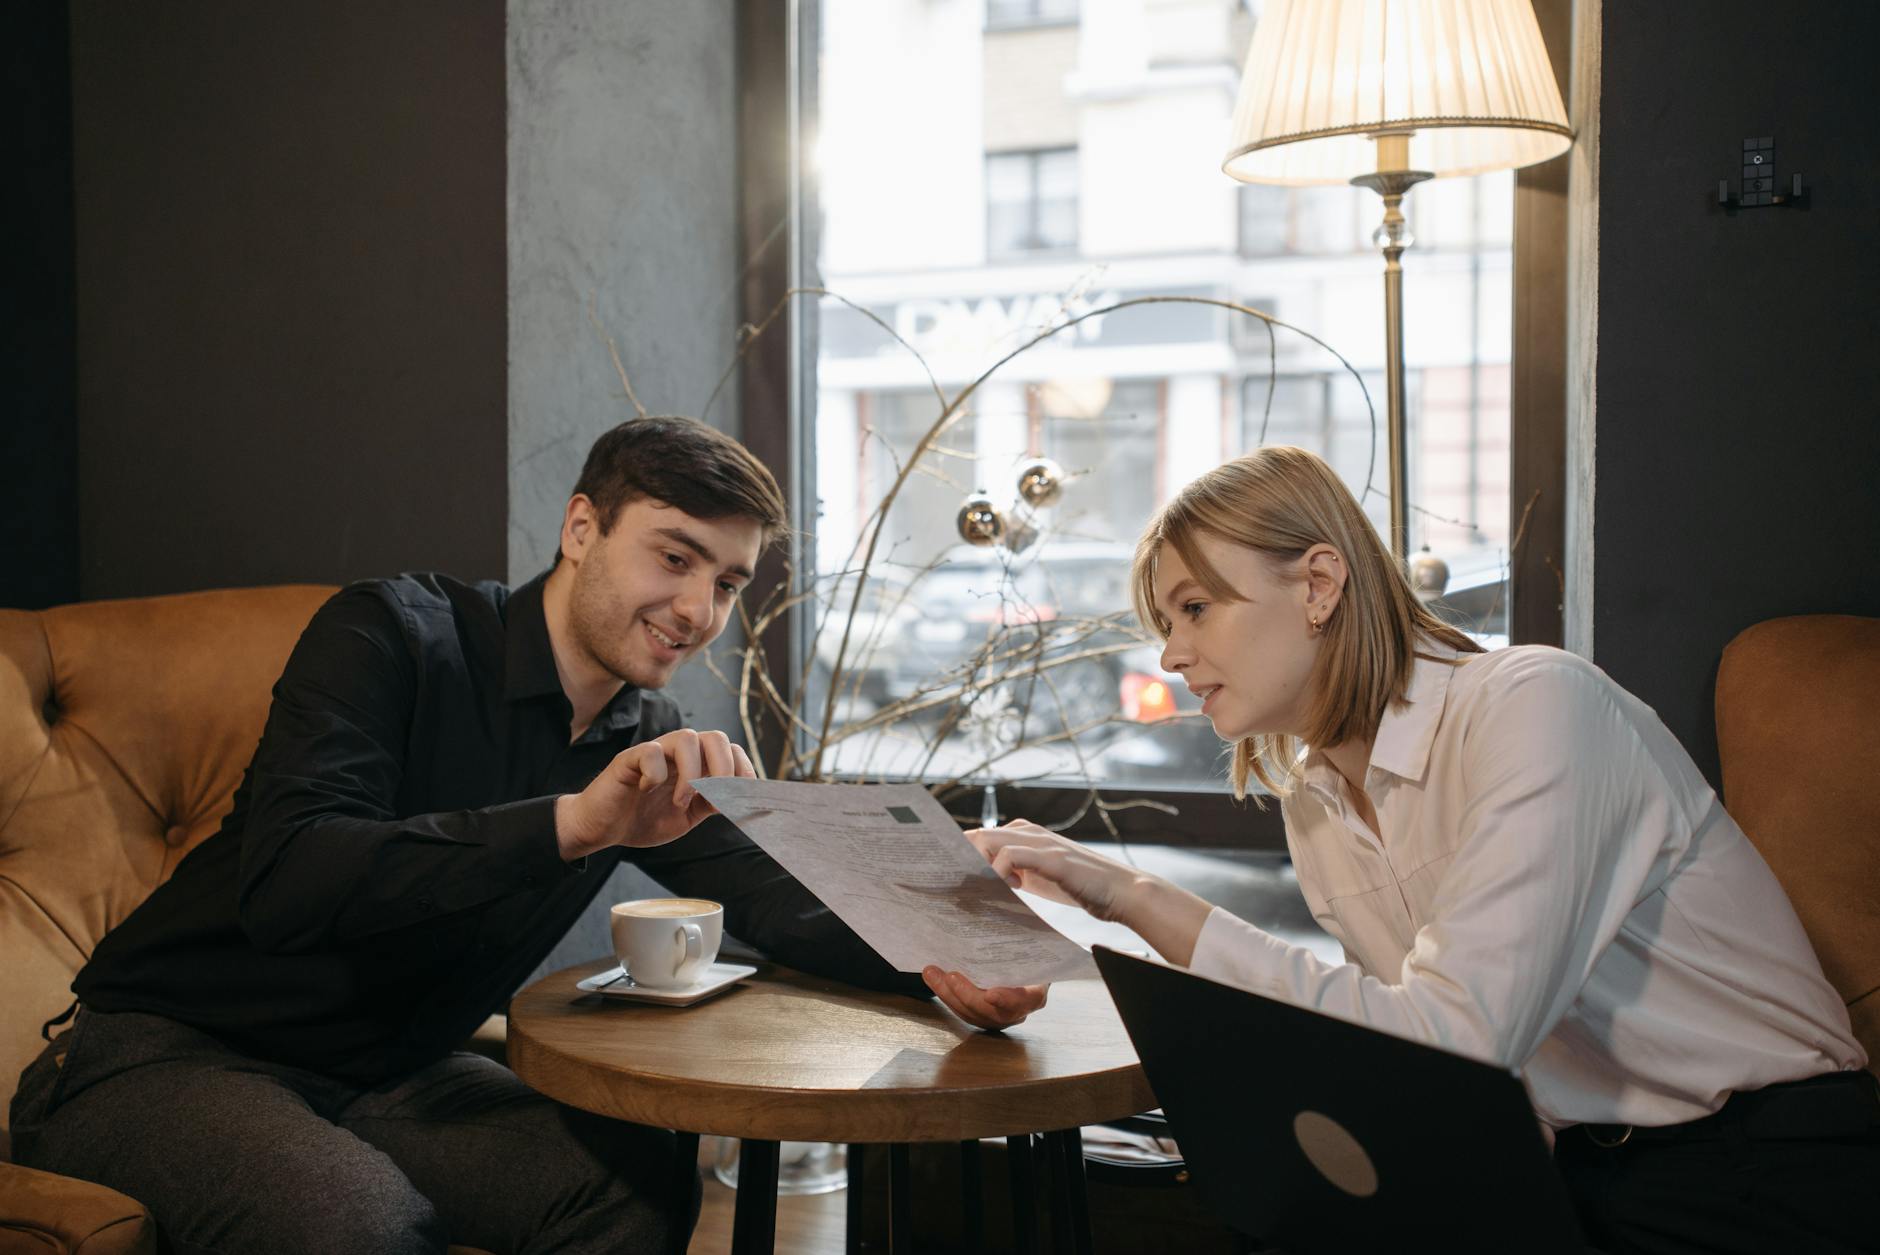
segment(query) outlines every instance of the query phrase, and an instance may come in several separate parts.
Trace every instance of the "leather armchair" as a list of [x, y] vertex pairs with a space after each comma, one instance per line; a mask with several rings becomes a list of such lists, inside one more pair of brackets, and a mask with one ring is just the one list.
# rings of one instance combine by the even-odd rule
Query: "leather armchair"
[[156, 1228], [143, 1206], [114, 1190], [8, 1163], [4, 1121], [21, 1071], [41, 1049], [40, 1026], [71, 1003], [70, 982], [105, 932], [123, 920], [225, 816], [264, 725], [272, 688], [300, 632], [332, 588], [285, 586], [70, 605], [41, 612], [0, 611], [0, 956], [0, 1206], [0, 1251], [155, 1252]]
[[1717, 680], [1715, 707], [1724, 801], [1787, 890], [1831, 983], [1846, 1001], [1855, 1033], [1870, 1055], [1870, 1070], [1880, 1072], [1880, 791], [1880, 620], [1842, 615], [1805, 615], [1769, 620], [1746, 629], [1724, 650]]

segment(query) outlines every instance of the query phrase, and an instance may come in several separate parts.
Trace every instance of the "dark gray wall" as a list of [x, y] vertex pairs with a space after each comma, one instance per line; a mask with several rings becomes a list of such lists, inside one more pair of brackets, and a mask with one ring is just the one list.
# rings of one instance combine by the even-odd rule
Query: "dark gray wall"
[[[509, 424], [507, 574], [516, 583], [540, 573], [554, 552], [567, 499], [594, 438], [637, 412], [619, 378], [624, 368], [634, 396], [650, 413], [698, 415], [735, 353], [738, 321], [736, 210], [739, 195], [733, 5], [723, 0], [510, 0], [508, 20]], [[696, 664], [678, 675], [673, 696], [706, 727], [735, 727], [736, 714], [723, 686]], [[727, 387], [714, 404], [711, 422], [739, 435], [736, 387]]]
[[289, 581], [337, 581], [417, 567], [499, 578], [506, 567], [505, 45], [503, 0], [217, 0], [133, 5], [77, 0], [71, 24], [77, 262], [78, 468], [82, 596], [86, 599]]
[[7, 172], [8, 195], [0, 198], [0, 255], [6, 259], [0, 278], [0, 450], [0, 608], [36, 609], [77, 599], [78, 575], [70, 89], [67, 10], [63, 0], [18, 0], [0, 18], [0, 111], [9, 123], [0, 133], [0, 168]]
[[[735, 211], [739, 199], [733, 5], [725, 0], [511, 0], [509, 7], [509, 249], [510, 466], [509, 575], [519, 581], [540, 571], [555, 547], [565, 503], [593, 439], [635, 412], [606, 344], [611, 335], [637, 400], [651, 413], [697, 415], [735, 353], [739, 315]], [[714, 405], [711, 421], [737, 435], [737, 391], [728, 387]]]
[[[1880, 93], [1871, 60], [1880, 40], [1880, 6], [1844, 3], [1768, 4], [1760, 0], [1714, 0], [1704, 5], [1605, 3], [1599, 175], [1599, 288], [1594, 530], [1593, 660], [1656, 709], [1715, 782], [1714, 677], [1721, 650], [1738, 631], [1764, 618], [1812, 611], [1880, 615], [1880, 352], [1875, 348], [1880, 281]], [[1717, 180], [1735, 176], [1743, 137], [1774, 137], [1780, 178], [1801, 172], [1811, 190], [1809, 209], [1714, 209]]]
[[[735, 352], [738, 319], [736, 210], [738, 202], [734, 5], [727, 0], [510, 0], [508, 17], [509, 207], [509, 459], [508, 574], [518, 582], [538, 573], [554, 550], [566, 500], [594, 437], [635, 413], [607, 348], [611, 335], [634, 393], [649, 412], [697, 414]], [[542, 968], [553, 969], [609, 952], [608, 904], [664, 892], [633, 868], [622, 868]], [[736, 729], [735, 705], [718, 681], [697, 662], [680, 672], [670, 692], [695, 726]], [[727, 388], [710, 415], [715, 425], [738, 435], [736, 390]]]

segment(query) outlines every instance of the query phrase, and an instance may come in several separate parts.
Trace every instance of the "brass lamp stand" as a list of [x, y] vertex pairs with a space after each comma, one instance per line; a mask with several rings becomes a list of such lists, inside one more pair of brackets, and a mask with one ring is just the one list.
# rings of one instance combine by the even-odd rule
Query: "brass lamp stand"
[[1300, 186], [1348, 183], [1369, 188], [1384, 198], [1384, 221], [1373, 237], [1385, 257], [1387, 373], [1392, 550], [1403, 559], [1409, 546], [1401, 255], [1412, 241], [1400, 208], [1405, 192], [1426, 179], [1522, 167], [1557, 156], [1571, 145], [1572, 134], [1530, 0], [1267, 0], [1249, 48], [1222, 170], [1241, 181]]
[[1377, 171], [1353, 177], [1350, 182], [1378, 193], [1384, 199], [1384, 218], [1372, 237], [1385, 259], [1386, 362], [1390, 504], [1390, 544], [1399, 560], [1407, 559], [1409, 535], [1407, 511], [1408, 462], [1406, 432], [1406, 390], [1403, 345], [1402, 282], [1401, 255], [1414, 241], [1400, 207], [1404, 196], [1412, 186], [1435, 177], [1431, 172], [1407, 169], [1410, 136], [1408, 132], [1376, 135]]

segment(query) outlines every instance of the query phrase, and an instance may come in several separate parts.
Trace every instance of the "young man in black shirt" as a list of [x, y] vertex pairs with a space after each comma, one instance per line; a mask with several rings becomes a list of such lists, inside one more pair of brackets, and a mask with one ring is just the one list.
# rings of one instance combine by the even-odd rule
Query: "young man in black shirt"
[[349, 585], [314, 615], [277, 684], [265, 732], [224, 825], [102, 943], [76, 980], [77, 1016], [23, 1075], [11, 1120], [19, 1162], [105, 1184], [144, 1202], [177, 1251], [439, 1252], [451, 1241], [498, 1252], [682, 1250], [696, 1217], [697, 1195], [673, 1196], [671, 1134], [592, 1116], [542, 1098], [497, 1064], [453, 1048], [510, 997], [627, 857], [679, 894], [723, 901], [728, 929], [788, 964], [875, 988], [926, 990], [890, 967], [691, 789], [698, 776], [753, 774], [747, 757], [721, 733], [686, 730], [662, 689], [678, 666], [721, 634], [764, 546], [786, 523], [775, 480], [741, 445], [693, 420], [652, 418], [628, 421], [597, 440], [565, 512], [556, 566], [517, 590], [423, 574]]

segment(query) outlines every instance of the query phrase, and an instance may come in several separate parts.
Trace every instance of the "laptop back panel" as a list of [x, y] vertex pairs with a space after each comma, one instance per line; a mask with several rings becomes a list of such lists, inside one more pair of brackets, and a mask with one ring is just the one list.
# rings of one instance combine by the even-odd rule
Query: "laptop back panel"
[[1298, 1255], [1363, 1249], [1380, 1242], [1397, 1249], [1584, 1251], [1577, 1223], [1522, 1084], [1506, 1070], [1099, 947], [1096, 959], [1205, 1202], [1236, 1228]]

